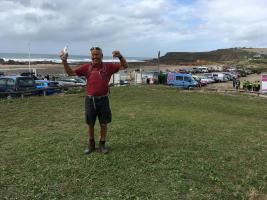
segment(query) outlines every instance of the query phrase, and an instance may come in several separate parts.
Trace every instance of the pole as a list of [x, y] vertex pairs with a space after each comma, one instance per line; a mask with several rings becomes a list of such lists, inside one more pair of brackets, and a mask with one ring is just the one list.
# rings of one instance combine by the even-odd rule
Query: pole
[[29, 72], [31, 72], [31, 65], [30, 67], [31, 63], [31, 59], [30, 55], [31, 57], [30, 52], [30, 42], [29, 41], [28, 46], [29, 60], [29, 64], [28, 69], [29, 67]]
[[159, 61], [160, 57], [160, 51], [158, 51], [158, 74], [160, 70], [159, 71], [160, 67], [160, 59]]

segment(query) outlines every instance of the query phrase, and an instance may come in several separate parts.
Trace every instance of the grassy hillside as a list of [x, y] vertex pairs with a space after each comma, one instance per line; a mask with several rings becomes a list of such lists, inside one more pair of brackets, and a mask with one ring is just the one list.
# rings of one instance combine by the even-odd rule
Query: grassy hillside
[[256, 54], [256, 52], [251, 50], [250, 48], [251, 51], [243, 49], [244, 48], [231, 48], [227, 49], [219, 49], [214, 51], [206, 52], [169, 52], [165, 55], [159, 58], [161, 63], [170, 64], [179, 64], [194, 63], [199, 61], [214, 62], [238, 61], [242, 61], [246, 60]]
[[267, 48], [244, 48], [245, 51], [252, 52], [256, 53], [267, 54]]
[[112, 88], [110, 100], [113, 111], [113, 123], [109, 126], [108, 144], [112, 151], [107, 155], [96, 153], [89, 156], [82, 155], [86, 144], [86, 127], [84, 123], [83, 108], [84, 99], [83, 94], [37, 97], [21, 100], [0, 101], [1, 118], [0, 123], [0, 167], [1, 171], [0, 190], [1, 199], [154, 199], [246, 199], [267, 198], [267, 139], [267, 101], [256, 97], [238, 96], [227, 96], [215, 94], [181, 91], [161, 86], [150, 87], [128, 87]]

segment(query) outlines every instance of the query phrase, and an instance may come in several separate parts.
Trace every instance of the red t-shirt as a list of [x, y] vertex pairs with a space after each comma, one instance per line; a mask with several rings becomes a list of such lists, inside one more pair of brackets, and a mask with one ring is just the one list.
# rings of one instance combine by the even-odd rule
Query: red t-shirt
[[103, 96], [108, 94], [108, 86], [110, 79], [112, 75], [113, 74], [119, 71], [120, 67], [120, 65], [119, 64], [109, 63], [103, 63], [95, 65], [89, 64], [84, 64], [78, 68], [74, 70], [78, 76], [86, 76], [87, 78], [87, 95], [98, 96]]

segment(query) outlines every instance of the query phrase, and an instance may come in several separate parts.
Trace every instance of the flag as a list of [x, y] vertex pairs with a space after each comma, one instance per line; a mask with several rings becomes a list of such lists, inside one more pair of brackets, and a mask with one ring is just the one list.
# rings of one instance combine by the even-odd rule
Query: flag
[[160, 51], [158, 51], [158, 60], [160, 57]]

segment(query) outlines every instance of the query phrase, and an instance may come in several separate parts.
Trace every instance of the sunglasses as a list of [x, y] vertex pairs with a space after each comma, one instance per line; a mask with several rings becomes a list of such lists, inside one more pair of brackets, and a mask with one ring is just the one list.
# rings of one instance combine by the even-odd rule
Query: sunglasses
[[91, 51], [96, 50], [102, 51], [103, 50], [99, 47], [93, 47], [89, 50]]

